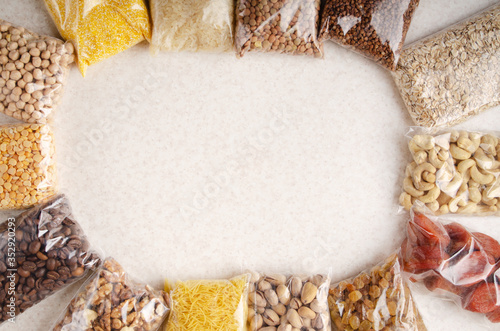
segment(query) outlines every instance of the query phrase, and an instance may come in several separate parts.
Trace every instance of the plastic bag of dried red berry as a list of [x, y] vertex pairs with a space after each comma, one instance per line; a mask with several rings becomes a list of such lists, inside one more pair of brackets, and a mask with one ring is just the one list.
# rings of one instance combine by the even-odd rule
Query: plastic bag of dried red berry
[[427, 330], [413, 298], [408, 284], [403, 278], [401, 260], [397, 254], [393, 254], [385, 260], [353, 277], [331, 285], [328, 298], [332, 323], [332, 330], [340, 331], [349, 330], [402, 330], [423, 331]]
[[93, 276], [81, 287], [78, 293], [72, 300], [52, 330], [57, 331], [117, 330], [153, 331], [158, 329], [169, 313], [169, 297], [165, 292], [156, 290], [147, 285], [136, 282], [132, 279], [120, 264], [112, 258], [108, 257]]
[[411, 212], [411, 218], [407, 225], [407, 236], [401, 247], [400, 256], [405, 274], [413, 282], [424, 286], [435, 295], [455, 302], [465, 310], [485, 315], [492, 323], [500, 323], [500, 298], [497, 297], [500, 292], [500, 245], [498, 241], [486, 234], [468, 229], [457, 222], [439, 219], [431, 214], [424, 205], [414, 207]]
[[0, 19], [0, 112], [20, 120], [31, 123], [46, 123], [61, 100], [69, 66], [74, 60], [74, 50], [73, 45], [52, 37], [39, 35], [33, 32]]
[[238, 57], [242, 57], [246, 52], [272, 52], [296, 55], [311, 55], [317, 57], [323, 57], [323, 48], [322, 43], [318, 41], [317, 37], [321, 0], [278, 0], [274, 1], [260, 0], [238, 0], [236, 8], [236, 27], [235, 46]]
[[355, 51], [373, 60], [392, 71], [395, 70], [415, 10], [418, 6], [419, 0], [402, 1], [398, 0], [327, 0], [322, 13], [319, 37], [319, 41], [331, 40]]
[[17, 217], [10, 218], [0, 225], [0, 305], [2, 309], [0, 313], [0, 324], [17, 316], [59, 290], [85, 277], [90, 270], [94, 269], [99, 265], [101, 260], [98, 253], [92, 249], [82, 229], [73, 216], [69, 202], [64, 195], [59, 195], [44, 203], [36, 206], [26, 211]]

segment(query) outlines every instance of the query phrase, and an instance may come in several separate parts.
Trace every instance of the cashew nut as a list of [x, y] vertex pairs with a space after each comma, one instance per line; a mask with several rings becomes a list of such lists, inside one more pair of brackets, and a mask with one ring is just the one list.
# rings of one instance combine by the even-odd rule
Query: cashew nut
[[415, 169], [412, 176], [415, 187], [419, 190], [421, 190], [426, 191], [431, 189], [435, 186], [434, 183], [427, 183], [423, 181], [422, 180], [422, 174], [424, 171], [430, 173], [434, 173], [436, 172], [436, 168], [429, 163], [423, 163], [419, 165], [415, 168]]
[[441, 206], [443, 205], [447, 205], [451, 199], [451, 197], [445, 193], [443, 192], [441, 192], [437, 200]]
[[485, 193], [486, 191], [486, 197], [490, 199], [496, 198], [500, 198], [500, 177], [498, 177], [496, 181], [491, 185], [488, 185], [484, 190]]
[[473, 202], [478, 203], [481, 201], [482, 197], [482, 195], [480, 191], [477, 187], [471, 187], [469, 184], [469, 199]]
[[427, 203], [426, 206], [433, 212], [435, 212], [439, 210], [440, 206], [437, 200], [432, 201], [431, 203]]
[[435, 140], [433, 136], [429, 135], [415, 135], [412, 140], [416, 143], [415, 144], [425, 150], [429, 150], [435, 147]]
[[436, 186], [435, 186], [430, 190], [425, 195], [418, 197], [418, 200], [424, 203], [430, 203], [435, 200], [437, 199], [441, 192], [441, 190]]
[[446, 203], [445, 205], [441, 205], [441, 207], [439, 209], [439, 214], [446, 214], [450, 212], [449, 209], [448, 205]]
[[457, 171], [463, 175], [467, 170], [476, 164], [474, 160], [472, 159], [468, 159], [461, 161], [457, 166]]
[[420, 151], [423, 149], [417, 145], [414, 140], [415, 139], [413, 139], [409, 141], [408, 145], [410, 150], [412, 154], [413, 155], [419, 151]]
[[475, 151], [479, 148], [481, 141], [481, 134], [475, 132], [471, 132], [469, 135], [469, 139], [472, 141], [473, 145], [473, 150]]
[[444, 165], [445, 161], [439, 159], [438, 156], [437, 152], [435, 149], [431, 149], [429, 152], [429, 161], [435, 168], [439, 169]]
[[472, 154], [454, 144], [453, 143], [450, 147], [450, 152], [453, 158], [459, 160], [465, 160], [470, 158]]
[[421, 164], [427, 161], [427, 153], [425, 151], [421, 150], [419, 151], [417, 151], [413, 156], [413, 158], [417, 164]]
[[448, 150], [449, 150], [450, 146], [450, 134], [444, 134], [436, 136], [435, 137], [435, 144], [443, 149]]
[[436, 177], [434, 173], [424, 172], [423, 171], [422, 177], [426, 182], [431, 183], [435, 183], [436, 179]]
[[404, 192], [400, 195], [399, 199], [400, 205], [406, 210], [410, 210], [412, 205], [411, 197], [412, 196], [405, 192]]
[[490, 157], [486, 155], [482, 148], [479, 148], [474, 155], [474, 159], [476, 160], [477, 164], [481, 169], [486, 170], [492, 170], [500, 168], [500, 162], [496, 160], [492, 157]]
[[484, 174], [479, 171], [477, 167], [477, 166], [474, 165], [471, 169], [471, 176], [473, 180], [479, 184], [486, 185], [494, 181], [495, 179], [495, 177], [491, 174]]
[[472, 214], [476, 212], [478, 207], [476, 203], [472, 202], [470, 202], [466, 204], [466, 205], [459, 208], [458, 208], [457, 212], [463, 214]]
[[403, 186], [404, 191], [414, 197], [420, 197], [424, 195], [424, 192], [416, 189], [414, 186], [412, 181], [410, 177], [407, 177], [404, 179]]
[[416, 162], [410, 162], [412, 163], [408, 164], [405, 170], [405, 174], [407, 177], [411, 177], [414, 170], [417, 166]]
[[486, 134], [488, 135], [484, 135], [481, 139], [481, 147], [487, 152], [495, 156], [497, 152], [495, 147], [497, 146], [499, 142], [497, 137], [493, 136], [494, 135]]
[[494, 214], [498, 211], [498, 207], [496, 206], [491, 206], [483, 205], [478, 207], [476, 212], [480, 214]]
[[473, 142], [468, 138], [461, 136], [457, 141], [457, 146], [469, 152], [470, 153], [474, 153], [474, 151], [475, 151]]
[[446, 193], [451, 196], [457, 195], [456, 194], [457, 190], [459, 189], [463, 182], [463, 176], [458, 172], [456, 172], [455, 175], [451, 181], [443, 187], [442, 186], [442, 191]]
[[459, 136], [459, 132], [455, 130], [453, 130], [452, 132], [451, 130], [450, 137], [450, 142], [454, 143], [455, 142], [458, 140]]
[[457, 212], [459, 208], [459, 204], [463, 206], [465, 205], [465, 198], [462, 196], [457, 196], [459, 197], [452, 198], [448, 204], [449, 211], [453, 213], [455, 213]]

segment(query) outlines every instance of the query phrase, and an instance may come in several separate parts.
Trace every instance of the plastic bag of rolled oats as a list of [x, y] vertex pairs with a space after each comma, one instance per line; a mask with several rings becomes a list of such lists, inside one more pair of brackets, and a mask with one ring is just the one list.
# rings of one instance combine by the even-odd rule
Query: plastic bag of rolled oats
[[403, 49], [398, 66], [393, 75], [407, 109], [416, 124], [424, 127], [452, 126], [484, 110], [500, 104], [500, 4], [496, 4], [471, 18], [413, 44]]

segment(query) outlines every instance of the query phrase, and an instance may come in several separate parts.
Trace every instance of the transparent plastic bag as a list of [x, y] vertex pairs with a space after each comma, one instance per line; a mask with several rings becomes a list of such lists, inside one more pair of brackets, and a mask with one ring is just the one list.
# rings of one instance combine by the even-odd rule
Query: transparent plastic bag
[[83, 76], [85, 76], [87, 67], [119, 53], [146, 39], [151, 40], [151, 26], [146, 4], [143, 0], [44, 0], [47, 7], [60, 33], [64, 39], [73, 43], [76, 49], [78, 66]]
[[452, 126], [484, 110], [500, 104], [500, 73], [498, 69], [500, 65], [500, 3], [469, 19], [404, 48], [397, 69], [393, 75], [407, 109], [413, 120], [417, 125], [428, 127], [445, 126]]
[[402, 330], [425, 331], [426, 328], [419, 313], [407, 284], [402, 276], [401, 262], [397, 254], [393, 254], [383, 262], [361, 273], [355, 277], [345, 280], [331, 286], [328, 299], [331, 315], [333, 330], [339, 331], [348, 330]]
[[96, 274], [87, 281], [81, 288], [78, 294], [73, 298], [62, 317], [53, 329], [55, 331], [117, 330], [149, 331], [158, 329], [168, 314], [169, 310], [167, 294], [162, 291], [157, 291], [146, 285], [134, 282], [120, 265], [112, 258], [108, 257], [98, 270]]
[[52, 133], [48, 125], [36, 124], [22, 124], [16, 125], [0, 126], [0, 209], [17, 209], [30, 207], [55, 194], [56, 190], [55, 146]]
[[498, 241], [483, 233], [473, 232], [455, 222], [443, 222], [429, 215], [424, 209], [417, 211], [412, 210], [411, 219], [407, 226], [407, 237], [403, 243], [400, 252], [404, 270], [413, 282], [423, 283], [427, 289], [443, 297], [454, 301], [463, 308], [470, 311], [485, 314], [491, 322], [500, 323], [500, 301], [496, 294], [500, 292], [499, 282], [500, 278], [499, 264], [500, 254], [500, 245]]
[[0, 323], [11, 319], [15, 320], [17, 316], [59, 290], [83, 278], [101, 262], [97, 253], [90, 249], [90, 245], [81, 227], [74, 219], [69, 202], [64, 195], [60, 195], [47, 202], [27, 210], [16, 218], [10, 218], [0, 226], [0, 304], [3, 308], [0, 312]]
[[161, 50], [170, 51], [193, 51], [224, 52], [232, 50], [233, 46], [234, 0], [151, 0], [151, 14], [153, 22], [153, 34], [151, 44], [152, 53], [156, 53]]
[[321, 20], [320, 40], [322, 41], [330, 39], [363, 55], [373, 60], [392, 71], [396, 68], [413, 14], [419, 4], [419, 0], [361, 0], [326, 0]]
[[[198, 280], [178, 281], [170, 293], [171, 299], [171, 313], [165, 330], [172, 331], [189, 331], [193, 330], [216, 331], [241, 331], [246, 330], [246, 321], [248, 312], [247, 308], [248, 286], [249, 275], [245, 274], [227, 280]], [[169, 282], [166, 282], [166, 291], [170, 290]]]
[[46, 123], [51, 116], [53, 111], [60, 102], [63, 92], [69, 65], [74, 61], [74, 49], [72, 45], [55, 38], [39, 35], [24, 28], [12, 24], [0, 19], [0, 112], [26, 122], [33, 123]]
[[410, 132], [409, 148], [414, 159], [406, 168], [403, 184], [403, 192], [400, 197], [400, 202], [404, 209], [409, 210], [416, 201], [424, 203], [436, 215], [450, 213], [484, 215], [500, 215], [500, 138], [495, 134], [461, 131], [453, 131], [434, 134], [427, 134], [424, 129]]
[[304, 54], [319, 57], [323, 57], [323, 45], [317, 40], [317, 29], [319, 21], [320, 0], [278, 0], [274, 1], [262, 0], [238, 0], [236, 11], [236, 31], [235, 44], [237, 55], [241, 57], [248, 51], [269, 52], [274, 52], [298, 55]]
[[257, 273], [253, 273], [251, 278], [249, 298], [248, 331], [268, 330], [265, 327], [270, 327], [280, 331], [302, 329], [324, 331], [331, 331], [331, 326], [328, 305], [328, 292], [330, 280], [328, 276], [322, 275], [317, 275], [305, 277], [295, 276], [287, 276], [280, 274], [265, 275]]

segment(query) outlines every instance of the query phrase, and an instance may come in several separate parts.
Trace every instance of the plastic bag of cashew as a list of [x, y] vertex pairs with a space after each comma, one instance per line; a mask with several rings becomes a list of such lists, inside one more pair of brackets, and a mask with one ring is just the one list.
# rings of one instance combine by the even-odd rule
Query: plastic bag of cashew
[[[498, 241], [484, 233], [470, 231], [457, 222], [441, 220], [431, 215], [425, 207], [419, 206], [412, 209], [411, 218], [407, 225], [407, 238], [403, 241], [400, 252], [402, 268], [411, 281], [416, 283], [416, 289], [424, 286], [435, 295], [455, 302], [464, 309], [475, 313], [484, 314], [492, 323], [500, 323], [500, 302], [498, 296], [500, 292], [500, 245]], [[484, 329], [488, 329], [487, 324]]]
[[165, 292], [155, 290], [149, 286], [132, 281], [121, 265], [111, 258], [107, 258], [94, 276], [87, 281], [70, 303], [60, 320], [55, 324], [54, 331], [85, 331], [90, 330], [103, 331], [107, 330], [138, 331], [144, 331], [157, 330], [169, 313], [169, 298]]
[[297, 276], [287, 276], [280, 274], [265, 275], [257, 273], [252, 273], [249, 296], [248, 331], [281, 331], [304, 330], [331, 331], [331, 326], [328, 308], [328, 293], [330, 278], [324, 275], [317, 275], [305, 277]]
[[408, 144], [413, 160], [406, 167], [403, 185], [403, 192], [400, 196], [400, 204], [405, 210], [409, 210], [416, 201], [422, 202], [436, 215], [451, 213], [460, 214], [487, 215], [500, 215], [500, 139], [498, 134], [461, 131], [451, 131], [431, 134], [420, 128], [411, 130]]
[[74, 50], [73, 45], [52, 37], [41, 36], [22, 27], [16, 26], [0, 19], [0, 112], [26, 122], [33, 123], [46, 123], [48, 119], [60, 101], [69, 66], [74, 60]]
[[407, 284], [402, 275], [401, 261], [397, 254], [393, 254], [380, 264], [362, 272], [355, 277], [344, 280], [330, 287], [328, 299], [332, 322], [332, 330], [336, 331], [353, 330], [367, 331], [372, 330], [394, 330], [423, 331], [427, 330], [419, 313]]

